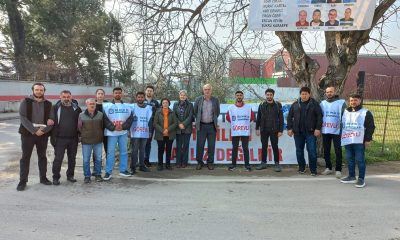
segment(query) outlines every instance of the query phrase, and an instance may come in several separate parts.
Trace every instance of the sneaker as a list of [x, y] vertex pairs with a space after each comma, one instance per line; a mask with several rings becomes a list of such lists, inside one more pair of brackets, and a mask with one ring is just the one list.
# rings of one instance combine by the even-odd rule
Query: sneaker
[[89, 177], [85, 177], [84, 179], [84, 183], [87, 184], [91, 182], [91, 178]]
[[245, 171], [249, 172], [252, 171], [251, 167], [249, 166], [245, 166]]
[[317, 173], [311, 173], [312, 178], [313, 177], [316, 177], [317, 175]]
[[74, 183], [78, 181], [72, 176], [69, 177], [67, 177], [67, 181], [72, 182], [70, 183]]
[[301, 174], [305, 174], [306, 172], [305, 168], [304, 170], [298, 170], [298, 173]]
[[52, 181], [53, 185], [57, 185], [56, 186], [60, 185], [60, 183], [59, 179], [53, 179], [53, 183]]
[[356, 183], [357, 181], [358, 180], [354, 177], [347, 176], [347, 177], [342, 178], [340, 182], [343, 183], [347, 184], [352, 183]]
[[147, 160], [145, 160], [144, 163], [147, 168], [152, 167], [152, 164]]
[[145, 166], [141, 166], [140, 168], [139, 166], [139, 171], [146, 172], [150, 172], [150, 169], [149, 168]]
[[41, 184], [48, 185], [52, 185], [52, 182], [50, 181], [46, 178], [42, 178], [40, 181]]
[[333, 171], [331, 169], [327, 168], [320, 174], [325, 175], [329, 175], [333, 173]]
[[95, 181], [98, 182], [103, 182], [103, 177], [102, 179], [101, 175], [96, 175], [95, 177]]
[[133, 175], [137, 173], [136, 170], [137, 169], [131, 169], [130, 174]]
[[120, 172], [119, 175], [125, 177], [131, 177], [132, 176], [130, 172], [126, 170], [127, 171]]
[[256, 170], [262, 170], [267, 168], [267, 164], [262, 162], [257, 168], [256, 166]]
[[18, 190], [16, 191], [24, 191], [26, 187], [26, 182], [24, 182], [20, 181], [19, 184], [18, 184], [16, 189]]
[[337, 171], [335, 172], [336, 178], [340, 179], [342, 175], [341, 171]]
[[165, 169], [170, 170], [172, 170], [172, 167], [170, 165], [167, 165], [166, 164]]
[[277, 172], [281, 172], [282, 171], [280, 166], [279, 163], [275, 163], [274, 167], [274, 171]]
[[227, 170], [232, 171], [236, 170], [236, 166], [233, 165], [227, 168], [229, 169]]
[[366, 185], [364, 179], [360, 178], [358, 178], [357, 183], [356, 181], [355, 187], [360, 188], [366, 187], [364, 186]]
[[111, 174], [107, 173], [106, 172], [103, 178], [104, 181], [108, 181], [112, 178]]

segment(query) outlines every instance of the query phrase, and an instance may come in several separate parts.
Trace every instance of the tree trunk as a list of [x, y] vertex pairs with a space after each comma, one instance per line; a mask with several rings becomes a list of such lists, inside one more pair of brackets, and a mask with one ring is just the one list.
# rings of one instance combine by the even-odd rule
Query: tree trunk
[[302, 44], [301, 39], [302, 32], [282, 32], [278, 31], [274, 33], [279, 37], [281, 42], [284, 47], [288, 52], [291, 60], [290, 67], [291, 65], [291, 72], [296, 81], [300, 87], [306, 86], [310, 87], [312, 97], [319, 100], [318, 90], [316, 91], [318, 86], [314, 80], [316, 72], [318, 71], [320, 67], [319, 63], [315, 60], [309, 57], [305, 52]]
[[9, 25], [12, 39], [14, 47], [14, 52], [15, 64], [16, 70], [22, 80], [26, 77], [26, 70], [25, 47], [25, 33], [24, 24], [20, 13], [18, 9], [18, 0], [6, 0], [5, 3], [8, 16], [9, 20]]

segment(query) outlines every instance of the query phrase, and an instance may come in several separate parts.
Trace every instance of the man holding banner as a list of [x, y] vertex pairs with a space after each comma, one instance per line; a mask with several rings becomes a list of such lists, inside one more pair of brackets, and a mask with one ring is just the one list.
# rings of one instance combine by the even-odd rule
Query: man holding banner
[[251, 171], [249, 160], [249, 139], [251, 131], [251, 122], [254, 121], [254, 114], [250, 105], [245, 105], [243, 101], [244, 95], [242, 91], [236, 91], [235, 95], [236, 99], [235, 104], [229, 107], [226, 117], [226, 120], [231, 123], [232, 149], [232, 165], [227, 169], [231, 171], [236, 170], [236, 165], [238, 154], [239, 141], [242, 140], [242, 145], [244, 157], [246, 171]]
[[127, 150], [128, 134], [128, 130], [130, 129], [133, 119], [131, 107], [122, 101], [122, 88], [117, 87], [113, 89], [113, 98], [112, 102], [108, 103], [103, 103], [104, 117], [104, 124], [106, 128], [104, 133], [108, 138], [107, 154], [106, 163], [105, 175], [103, 179], [106, 181], [110, 180], [115, 161], [115, 150], [118, 143], [119, 149], [119, 157], [120, 163], [119, 167], [120, 171], [120, 176], [128, 177], [132, 174], [127, 170], [128, 154]]

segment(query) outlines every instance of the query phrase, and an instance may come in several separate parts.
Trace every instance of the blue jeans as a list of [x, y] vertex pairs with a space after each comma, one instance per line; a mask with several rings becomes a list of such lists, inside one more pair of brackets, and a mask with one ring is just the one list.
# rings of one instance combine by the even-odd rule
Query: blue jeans
[[95, 175], [101, 175], [102, 155], [102, 143], [98, 143], [96, 144], [82, 144], [83, 167], [84, 175], [85, 177], [89, 177], [91, 176], [90, 167], [90, 159], [93, 149], [93, 155], [95, 160], [94, 167]]
[[185, 133], [181, 133], [183, 134], [177, 134], [176, 137], [176, 152], [177, 150], [176, 157], [176, 165], [178, 166], [183, 165], [187, 165], [188, 163], [189, 146], [191, 133], [187, 134]]
[[307, 148], [309, 163], [309, 165], [311, 173], [317, 173], [317, 150], [316, 137], [312, 134], [307, 134], [309, 133], [305, 134], [295, 134], [294, 137], [296, 149], [296, 155], [300, 171], [304, 171], [305, 169], [306, 162], [305, 161], [304, 154], [304, 150], [305, 144], [307, 144]]
[[350, 145], [345, 145], [345, 147], [346, 157], [348, 162], [349, 176], [351, 177], [355, 177], [355, 171], [356, 159], [358, 163], [359, 173], [359, 178], [364, 179], [365, 177], [366, 168], [365, 155], [365, 149], [364, 144], [348, 144]]
[[119, 168], [120, 172], [128, 171], [127, 170], [127, 164], [128, 158], [127, 147], [128, 137], [127, 132], [126, 134], [118, 136], [108, 136], [107, 156], [106, 161], [106, 173], [111, 174], [114, 167], [115, 159], [115, 150], [117, 143], [119, 147], [119, 157], [120, 163]]

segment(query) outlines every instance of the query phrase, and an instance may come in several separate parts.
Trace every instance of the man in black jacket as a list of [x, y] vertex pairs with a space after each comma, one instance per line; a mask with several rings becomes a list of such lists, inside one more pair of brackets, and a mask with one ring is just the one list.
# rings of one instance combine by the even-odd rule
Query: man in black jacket
[[275, 92], [273, 89], [267, 89], [265, 92], [266, 97], [266, 101], [260, 104], [258, 110], [256, 124], [256, 132], [257, 136], [261, 135], [262, 149], [262, 155], [261, 164], [255, 169], [260, 170], [264, 169], [268, 166], [266, 161], [268, 152], [268, 138], [270, 139], [273, 151], [275, 167], [274, 170], [279, 173], [281, 170], [279, 163], [279, 157], [278, 138], [282, 136], [284, 120], [283, 117], [282, 107], [281, 103], [274, 100], [274, 96]]
[[21, 141], [22, 157], [20, 160], [20, 181], [17, 187], [18, 192], [25, 190], [28, 179], [31, 154], [35, 145], [38, 157], [38, 162], [40, 179], [40, 183], [47, 185], [51, 185], [51, 182], [46, 178], [47, 166], [47, 160], [46, 153], [48, 141], [48, 134], [52, 128], [51, 124], [47, 124], [47, 122], [50, 117], [52, 109], [52, 104], [44, 98], [45, 86], [41, 83], [35, 83], [32, 87], [33, 95], [29, 98], [25, 98], [21, 103], [19, 111], [21, 124], [18, 132], [21, 134]]
[[317, 146], [316, 142], [318, 135], [319, 137], [322, 124], [322, 112], [319, 103], [314, 99], [310, 97], [311, 90], [307, 87], [302, 87], [300, 90], [300, 98], [292, 104], [287, 119], [288, 134], [291, 138], [294, 134], [294, 138], [296, 147], [296, 155], [299, 167], [298, 171], [301, 175], [305, 173], [305, 167], [304, 150], [305, 144], [307, 144], [307, 148], [309, 163], [309, 167], [311, 172], [311, 176], [317, 176]]
[[54, 147], [55, 156], [52, 169], [53, 175], [53, 185], [59, 185], [61, 167], [66, 149], [67, 150], [68, 164], [68, 168], [66, 173], [68, 181], [73, 183], [77, 181], [74, 177], [74, 173], [76, 162], [76, 157], [78, 145], [78, 119], [79, 115], [82, 111], [80, 107], [72, 100], [72, 96], [70, 90], [63, 90], [60, 94], [60, 102], [53, 106], [53, 115], [51, 118], [54, 122], [54, 127], [52, 133], [51, 142]]

